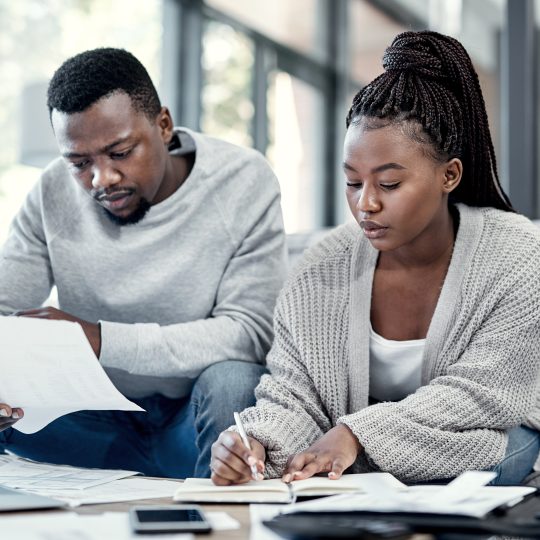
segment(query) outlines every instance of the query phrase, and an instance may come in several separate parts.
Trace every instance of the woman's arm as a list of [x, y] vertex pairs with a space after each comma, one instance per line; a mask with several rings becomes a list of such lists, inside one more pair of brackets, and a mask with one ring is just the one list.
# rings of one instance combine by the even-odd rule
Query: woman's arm
[[316, 388], [304, 364], [294, 341], [283, 307], [285, 294], [278, 302], [274, 321], [275, 331], [275, 341], [267, 359], [267, 364], [271, 374], [263, 376], [256, 390], [257, 405], [245, 410], [241, 415], [247, 434], [261, 443], [266, 448], [266, 476], [271, 477], [280, 477], [286, 466], [289, 456], [300, 452], [308, 447], [333, 426], [326, 415]]

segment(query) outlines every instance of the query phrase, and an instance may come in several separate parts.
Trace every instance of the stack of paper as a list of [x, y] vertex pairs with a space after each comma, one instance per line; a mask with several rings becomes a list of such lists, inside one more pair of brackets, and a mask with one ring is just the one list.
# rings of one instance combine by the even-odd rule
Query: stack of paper
[[80, 468], [63, 465], [56, 465], [36, 462], [11, 455], [0, 455], [0, 484], [9, 487], [47, 496], [65, 502], [71, 506], [116, 502], [167, 497], [171, 498], [179, 485], [178, 481], [143, 478], [130, 478], [140, 473], [130, 471]]
[[121, 470], [92, 469], [42, 463], [10, 455], [0, 455], [0, 485], [16, 489], [22, 489], [28, 491], [61, 489], [82, 490], [139, 474], [138, 472]]
[[81, 490], [59, 489], [45, 489], [33, 490], [35, 493], [48, 496], [66, 503], [71, 507], [75, 507], [80, 505], [109, 503], [149, 499], [167, 498], [171, 499], [179, 484], [179, 481], [137, 477], [118, 480], [113, 481], [109, 483]]

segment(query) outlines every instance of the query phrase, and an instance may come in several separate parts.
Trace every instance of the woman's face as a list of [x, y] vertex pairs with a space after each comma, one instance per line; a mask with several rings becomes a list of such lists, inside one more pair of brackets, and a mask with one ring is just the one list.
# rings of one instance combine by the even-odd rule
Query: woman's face
[[448, 217], [448, 195], [457, 185], [461, 177], [461, 162], [456, 158], [442, 164], [429, 156], [427, 144], [415, 141], [407, 134], [401, 125], [389, 125], [374, 129], [366, 129], [361, 122], [350, 126], [347, 132], [344, 145], [344, 170], [346, 177], [346, 194], [350, 210], [371, 244], [380, 251], [389, 251], [420, 242], [424, 238], [440, 232]]

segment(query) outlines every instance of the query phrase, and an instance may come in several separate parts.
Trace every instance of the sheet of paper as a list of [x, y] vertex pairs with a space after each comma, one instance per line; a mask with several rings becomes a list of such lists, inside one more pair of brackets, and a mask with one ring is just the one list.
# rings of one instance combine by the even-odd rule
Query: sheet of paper
[[167, 480], [162, 480], [140, 477], [136, 477], [112, 481], [112, 482], [88, 488], [83, 490], [59, 489], [37, 489], [31, 490], [35, 493], [53, 498], [65, 502], [72, 507], [89, 504], [96, 504], [148, 499], [163, 498], [169, 497], [172, 504], [172, 497], [179, 484], [179, 481]]
[[263, 525], [262, 521], [271, 519], [280, 513], [286, 508], [291, 508], [295, 505], [278, 505], [274, 504], [270, 505], [260, 504], [250, 504], [250, 521], [251, 525], [250, 532], [250, 540], [283, 540], [281, 536], [278, 535]]
[[206, 511], [204, 512], [214, 531], [236, 530], [241, 528], [241, 523], [225, 512], [208, 512]]
[[497, 474], [493, 472], [485, 471], [466, 471], [446, 485], [443, 489], [439, 490], [437, 497], [440, 501], [457, 502], [464, 500], [473, 495], [495, 478]]
[[27, 434], [37, 432], [55, 419], [65, 414], [81, 410], [112, 410], [143, 411], [140, 407], [127, 399], [115, 388], [98, 361], [80, 325], [73, 322], [0, 316], [0, 342], [2, 374], [0, 381], [0, 401], [24, 410], [25, 416], [14, 425], [15, 429]]
[[440, 491], [445, 487], [429, 485], [430, 486], [414, 486], [405, 491], [396, 492], [389, 496], [378, 497], [371, 494], [346, 494], [298, 503], [284, 510], [284, 512], [293, 512], [297, 511], [318, 512], [324, 511], [337, 512], [363, 511], [384, 512], [415, 512], [460, 515], [475, 517], [482, 517], [495, 508], [502, 505], [513, 501], [533, 492], [535, 488], [523, 487], [491, 486], [483, 487], [465, 499], [457, 501], [453, 500], [446, 500], [440, 496]]
[[[45, 515], [28, 514], [12, 517], [2, 517], [2, 540], [102, 540], [106, 538], [117, 540], [140, 540], [141, 536], [132, 532], [130, 527], [127, 513], [106, 513], [95, 516], [82, 516], [68, 512]], [[159, 534], [159, 540], [195, 540], [194, 534], [179, 533], [181, 534]]]
[[56, 465], [32, 461], [11, 455], [0, 455], [0, 485], [17, 489], [22, 489], [30, 491], [60, 489], [70, 492], [82, 490], [123, 478], [139, 474], [133, 471], [80, 468], [63, 465]]

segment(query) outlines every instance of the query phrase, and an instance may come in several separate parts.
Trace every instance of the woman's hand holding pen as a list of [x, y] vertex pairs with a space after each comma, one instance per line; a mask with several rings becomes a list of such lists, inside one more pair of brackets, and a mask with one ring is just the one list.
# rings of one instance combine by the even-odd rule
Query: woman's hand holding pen
[[262, 474], [265, 468], [264, 464], [266, 456], [265, 450], [261, 443], [252, 437], [248, 437], [251, 450], [245, 445], [239, 433], [231, 431], [225, 431], [220, 434], [218, 439], [212, 446], [211, 468], [212, 472], [211, 478], [215, 485], [226, 485], [246, 483], [253, 479], [252, 464], [258, 472], [258, 479], [263, 479]]
[[306, 450], [290, 458], [282, 478], [287, 484], [293, 480], [302, 480], [322, 472], [327, 472], [330, 479], [339, 479], [344, 471], [354, 463], [362, 447], [354, 434], [347, 426], [341, 424], [331, 429], [317, 441]]

